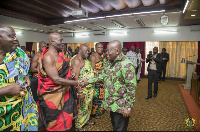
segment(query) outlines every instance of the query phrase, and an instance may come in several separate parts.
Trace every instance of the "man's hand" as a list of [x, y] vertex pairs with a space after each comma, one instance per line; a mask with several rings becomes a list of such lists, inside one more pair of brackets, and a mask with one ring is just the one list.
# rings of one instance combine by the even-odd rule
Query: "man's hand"
[[130, 114], [131, 110], [127, 110], [127, 108], [124, 108], [123, 114], [123, 118], [124, 116], [125, 118], [130, 116]]
[[71, 68], [72, 79], [73, 78], [75, 78], [75, 71], [74, 73], [73, 68]]
[[25, 88], [19, 85], [19, 81], [18, 83], [11, 84], [9, 88], [9, 92], [8, 95], [20, 95], [20, 92], [25, 90]]
[[82, 101], [84, 101], [85, 97], [85, 95], [83, 93], [79, 95], [79, 99]]
[[84, 87], [88, 85], [89, 84], [86, 79], [81, 79], [80, 82], [79, 86], [82, 87]]
[[31, 82], [28, 75], [27, 75], [24, 81], [26, 84], [27, 82], [27, 87], [30, 87], [31, 83]]

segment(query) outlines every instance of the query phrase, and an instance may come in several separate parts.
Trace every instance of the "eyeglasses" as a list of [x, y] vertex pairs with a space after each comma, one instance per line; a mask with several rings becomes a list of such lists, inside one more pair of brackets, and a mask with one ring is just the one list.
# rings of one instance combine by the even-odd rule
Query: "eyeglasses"
[[115, 50], [117, 51], [117, 49], [110, 50], [106, 49], [106, 52], [111, 53]]

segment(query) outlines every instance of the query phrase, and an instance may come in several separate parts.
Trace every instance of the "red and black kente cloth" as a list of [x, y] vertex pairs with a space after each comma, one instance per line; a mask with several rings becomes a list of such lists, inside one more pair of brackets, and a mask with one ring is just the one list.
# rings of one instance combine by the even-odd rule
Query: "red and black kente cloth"
[[[39, 109], [39, 114], [42, 121], [46, 127], [47, 132], [48, 131], [64, 131], [70, 129], [72, 125], [72, 120], [78, 115], [77, 104], [77, 95], [75, 91], [74, 87], [67, 86], [55, 84], [52, 80], [52, 79], [48, 77], [43, 66], [43, 58], [44, 54], [48, 51], [48, 48], [44, 48], [43, 52], [40, 57], [39, 62], [38, 84], [38, 97], [39, 101], [38, 105]], [[70, 71], [69, 62], [62, 52], [61, 52], [56, 63], [56, 67], [58, 71], [59, 77], [69, 79], [71, 79], [72, 76]]]

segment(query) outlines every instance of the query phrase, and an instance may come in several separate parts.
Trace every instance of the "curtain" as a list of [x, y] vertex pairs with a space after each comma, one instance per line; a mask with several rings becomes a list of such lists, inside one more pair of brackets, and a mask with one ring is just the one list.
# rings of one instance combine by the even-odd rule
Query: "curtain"
[[[149, 74], [148, 73], [147, 69], [148, 65], [148, 63], [146, 63], [146, 58], [148, 53], [149, 55], [149, 51], [152, 51], [153, 53], [153, 48], [156, 47], [158, 47], [159, 50], [159, 41], [146, 41], [146, 48], [145, 59], [145, 63], [144, 61], [145, 65], [145, 75]], [[158, 50], [158, 52], [159, 52], [159, 51]]]
[[103, 49], [107, 49], [107, 46], [109, 42], [99, 42], [103, 44]]
[[33, 43], [34, 42], [26, 42], [26, 50], [30, 52], [31, 54]]
[[[127, 49], [127, 51], [129, 51], [131, 46], [132, 46], [132, 45], [136, 48], [134, 49], [141, 48], [141, 55], [142, 59], [145, 59], [145, 42], [123, 42], [123, 47], [126, 47]], [[144, 76], [145, 62], [145, 60], [142, 64], [141, 72], [141, 76]]]
[[159, 42], [159, 50], [162, 51], [162, 48], [166, 48], [166, 52], [169, 53], [169, 60], [167, 64], [166, 71], [166, 76], [168, 77], [185, 78], [186, 74], [186, 65], [185, 63], [181, 63], [182, 58], [186, 58], [190, 61], [196, 62], [197, 60], [198, 46], [198, 42], [192, 41], [191, 42], [187, 41], [181, 42], [183, 41], [174, 42], [176, 41], [171, 42], [165, 41], [167, 42]]
[[[200, 41], [198, 41], [198, 54], [197, 58], [198, 56], [197, 63], [200, 63]], [[200, 75], [200, 65], [196, 65], [196, 71], [197, 75]]]

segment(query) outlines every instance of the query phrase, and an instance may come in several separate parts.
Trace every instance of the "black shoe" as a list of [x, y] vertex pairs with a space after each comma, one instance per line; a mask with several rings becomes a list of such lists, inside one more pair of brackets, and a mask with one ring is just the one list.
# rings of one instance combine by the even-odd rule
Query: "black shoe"
[[139, 83], [139, 80], [137, 80], [137, 83]]
[[152, 96], [148, 96], [144, 99], [148, 99], [152, 98]]
[[156, 97], [157, 95], [157, 93], [154, 93], [153, 97]]

